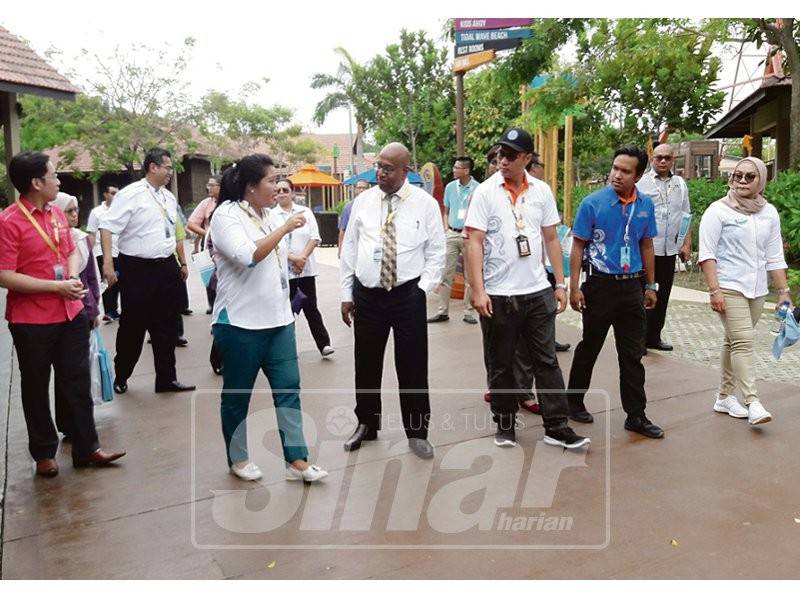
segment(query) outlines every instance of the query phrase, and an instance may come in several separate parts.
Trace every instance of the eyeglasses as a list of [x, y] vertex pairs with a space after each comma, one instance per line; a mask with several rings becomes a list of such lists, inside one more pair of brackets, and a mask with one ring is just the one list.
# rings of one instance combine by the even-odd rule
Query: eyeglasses
[[520, 156], [520, 152], [513, 150], [505, 148], [501, 148], [498, 152], [498, 157], [507, 159], [509, 161], [514, 161]]
[[289, 193], [291, 192], [291, 189], [287, 188], [276, 188], [276, 193], [280, 194]]
[[757, 175], [755, 172], [750, 172], [744, 173], [739, 171], [735, 171], [732, 176], [732, 181], [740, 181], [744, 180], [746, 183], [750, 183], [754, 181]]
[[45, 180], [53, 180], [58, 182], [59, 178], [57, 174], [52, 174], [54, 175], [46, 175], [38, 178], [38, 179]]
[[218, 183], [210, 183], [206, 185], [206, 189], [209, 189], [214, 187], [218, 187], [221, 185]]
[[376, 171], [381, 171], [387, 174], [390, 174], [397, 170], [397, 167], [386, 163], [382, 163], [376, 162], [373, 166]]
[[78, 207], [72, 207], [74, 208], [70, 208], [63, 211], [65, 214], [70, 213], [78, 213], [79, 211]]
[[669, 155], [654, 155], [653, 157], [653, 161], [656, 162], [667, 161], [671, 161], [673, 160], [673, 156]]
[[540, 167], [544, 168], [545, 164], [541, 162], [534, 161], [532, 164], [532, 166], [536, 167]]

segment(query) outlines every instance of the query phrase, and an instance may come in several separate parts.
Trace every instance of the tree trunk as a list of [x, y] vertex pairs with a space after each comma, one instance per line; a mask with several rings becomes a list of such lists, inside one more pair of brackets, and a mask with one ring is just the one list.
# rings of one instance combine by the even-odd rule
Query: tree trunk
[[789, 165], [791, 169], [800, 170], [800, 45], [794, 36], [794, 29], [795, 23], [793, 18], [781, 18], [782, 25], [778, 27], [762, 22], [761, 29], [769, 42], [781, 47], [786, 56], [792, 80], [790, 114], [790, 137], [789, 152], [790, 156]]

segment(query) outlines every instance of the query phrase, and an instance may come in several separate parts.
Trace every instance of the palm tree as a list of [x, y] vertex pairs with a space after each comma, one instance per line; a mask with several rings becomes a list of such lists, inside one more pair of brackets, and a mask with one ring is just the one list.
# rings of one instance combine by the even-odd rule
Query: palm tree
[[338, 47], [333, 50], [342, 58], [335, 75], [321, 73], [313, 74], [311, 84], [312, 89], [333, 89], [317, 104], [312, 118], [317, 125], [322, 125], [331, 111], [341, 108], [347, 108], [349, 112], [354, 112], [357, 127], [356, 138], [356, 156], [360, 158], [363, 154], [363, 137], [365, 129], [364, 121], [356, 107], [360, 101], [356, 91], [356, 82], [359, 72], [360, 66], [344, 47]]

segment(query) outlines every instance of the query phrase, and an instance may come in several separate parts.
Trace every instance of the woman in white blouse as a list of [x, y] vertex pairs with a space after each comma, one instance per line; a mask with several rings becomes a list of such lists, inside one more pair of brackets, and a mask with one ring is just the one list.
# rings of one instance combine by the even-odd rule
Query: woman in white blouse
[[[720, 314], [725, 330], [721, 359], [721, 381], [713, 410], [739, 418], [747, 418], [752, 425], [767, 423], [773, 418], [760, 402], [756, 388], [752, 361], [754, 328], [762, 312], [767, 292], [767, 272], [771, 274], [772, 280], [779, 293], [778, 303], [790, 299], [778, 211], [762, 196], [767, 180], [767, 168], [759, 158], [748, 157], [738, 162], [730, 179], [728, 194], [708, 207], [700, 222], [699, 261], [709, 288], [711, 309]], [[744, 407], [733, 394], [738, 385], [743, 395]]]
[[300, 306], [305, 315], [317, 347], [323, 357], [333, 354], [334, 350], [330, 344], [330, 338], [317, 305], [316, 286], [317, 267], [313, 252], [321, 240], [317, 223], [312, 211], [308, 208], [297, 204], [293, 201], [293, 184], [286, 178], [280, 178], [276, 183], [275, 190], [278, 205], [271, 210], [271, 217], [279, 224], [285, 223], [292, 215], [301, 214], [305, 217], [305, 224], [291, 232], [287, 237], [290, 292], [290, 298], [295, 307], [297, 293], [302, 293], [303, 300]]
[[287, 271], [287, 248], [284, 238], [305, 224], [303, 215], [294, 215], [281, 224], [271, 222], [268, 208], [273, 201], [276, 176], [272, 159], [262, 153], [245, 156], [222, 176], [220, 196], [222, 200], [212, 216], [210, 231], [218, 281], [212, 320], [213, 335], [222, 355], [224, 366], [221, 411], [222, 428], [231, 471], [241, 479], [254, 480], [262, 476], [261, 469], [250, 460], [247, 446], [246, 419], [253, 387], [259, 370], [264, 372], [271, 385], [288, 480], [314, 481], [326, 476], [327, 472], [307, 462], [308, 452], [303, 435], [299, 393], [300, 383], [293, 316], [290, 305]]

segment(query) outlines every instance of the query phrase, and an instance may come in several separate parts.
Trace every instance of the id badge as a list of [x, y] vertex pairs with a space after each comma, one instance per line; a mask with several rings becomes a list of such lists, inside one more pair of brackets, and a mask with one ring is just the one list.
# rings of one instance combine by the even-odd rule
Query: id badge
[[170, 228], [166, 223], [165, 226], [165, 235], [168, 240], [171, 236], [171, 232]]
[[288, 281], [287, 277], [285, 273], [281, 273], [281, 278], [280, 276], [282, 290], [286, 291], [288, 288]]
[[457, 217], [459, 221], [464, 221], [466, 217], [467, 210], [466, 208], [462, 208], [457, 212]]
[[523, 235], [519, 235], [516, 240], [518, 251], [520, 257], [527, 257], [531, 254], [529, 241], [527, 237]]
[[620, 263], [622, 268], [625, 273], [629, 272], [631, 263], [631, 258], [630, 247], [626, 246], [620, 247]]
[[64, 269], [62, 265], [58, 264], [53, 266], [54, 274], [54, 278], [56, 281], [60, 281], [64, 280]]
[[382, 247], [376, 247], [373, 252], [373, 261], [379, 264], [382, 260]]

